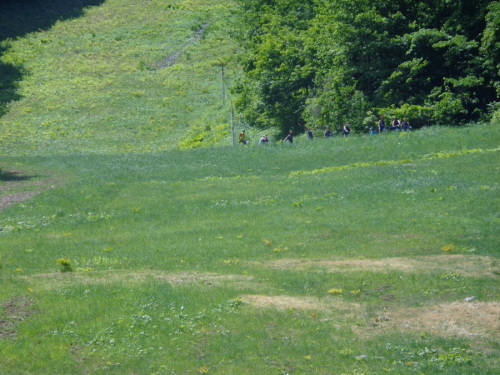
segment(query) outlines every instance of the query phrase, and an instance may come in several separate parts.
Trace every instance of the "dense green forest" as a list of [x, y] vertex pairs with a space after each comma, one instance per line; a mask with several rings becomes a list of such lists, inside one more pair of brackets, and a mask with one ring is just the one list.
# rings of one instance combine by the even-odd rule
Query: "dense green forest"
[[484, 0], [427, 0], [423, 1], [339, 0], [238, 0], [240, 7], [237, 35], [245, 51], [242, 57], [244, 75], [234, 89], [238, 96], [237, 107], [251, 125], [264, 127], [275, 126], [285, 132], [289, 129], [302, 131], [305, 126], [318, 127], [329, 125], [339, 128], [344, 121], [349, 120], [355, 129], [365, 131], [381, 115], [411, 118], [414, 126], [437, 124], [459, 124], [490, 120], [499, 115], [500, 21], [500, 2]]

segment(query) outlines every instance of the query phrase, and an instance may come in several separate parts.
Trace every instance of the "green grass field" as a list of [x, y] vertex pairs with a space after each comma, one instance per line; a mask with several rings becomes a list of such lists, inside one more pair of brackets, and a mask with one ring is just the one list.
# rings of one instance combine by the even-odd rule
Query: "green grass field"
[[[231, 144], [229, 100], [222, 104], [221, 61], [225, 64], [225, 86], [229, 86], [237, 77], [239, 69], [236, 59], [239, 47], [228, 36], [233, 2], [225, 0], [168, 1], [152, 0], [139, 6], [134, 1], [108, 0], [101, 5], [83, 8], [83, 16], [57, 22], [49, 29], [28, 34], [24, 37], [0, 42], [0, 66], [22, 67], [23, 79], [15, 83], [17, 100], [8, 103], [8, 111], [0, 120], [0, 149], [7, 154], [28, 153], [33, 154], [149, 152], [175, 148], [187, 148], [211, 145], [215, 143]], [[11, 73], [14, 79], [20, 74]]]
[[230, 100], [221, 101], [221, 62], [226, 64], [226, 88], [238, 77], [237, 46], [229, 37], [232, 2], [221, 0], [150, 0], [139, 5], [129, 0], [80, 1], [91, 6], [75, 10], [49, 25], [41, 23], [0, 43], [0, 68], [11, 72], [13, 101], [0, 103], [0, 181], [0, 375], [107, 374], [175, 375], [193, 374], [348, 375], [376, 374], [496, 374], [500, 371], [499, 206], [499, 123], [454, 127], [431, 127], [409, 132], [309, 140], [299, 135], [294, 144], [256, 145], [261, 132], [248, 128], [252, 145], [231, 147]]
[[431, 128], [407, 134], [309, 140], [299, 137], [292, 147], [279, 145], [199, 149], [146, 154], [1, 157], [3, 169], [2, 197], [38, 190], [37, 195], [0, 211], [1, 281], [0, 299], [3, 303], [0, 346], [2, 374], [104, 373], [109, 374], [365, 374], [400, 373], [493, 374], [498, 370], [499, 265], [498, 260], [498, 126], [475, 126], [463, 128]]

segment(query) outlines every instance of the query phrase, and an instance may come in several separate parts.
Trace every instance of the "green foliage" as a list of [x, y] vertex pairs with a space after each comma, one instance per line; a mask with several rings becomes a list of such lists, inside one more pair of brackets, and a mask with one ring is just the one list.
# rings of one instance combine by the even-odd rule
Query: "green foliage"
[[[243, 1], [241, 13], [244, 27], [238, 26], [239, 39], [253, 53], [247, 55], [243, 68], [248, 76], [236, 86], [234, 92], [240, 95], [240, 99], [236, 103], [237, 109], [245, 114], [245, 119], [252, 125], [264, 128], [271, 127], [277, 127], [284, 135], [290, 130], [303, 130], [305, 122], [302, 116], [306, 99], [310, 96], [310, 91], [313, 81], [314, 71], [308, 66], [309, 52], [306, 48], [304, 37], [301, 31], [306, 29], [308, 20], [315, 14], [311, 11], [313, 1], [296, 1], [258, 2]], [[259, 16], [264, 12], [264, 17]]]
[[70, 259], [66, 258], [60, 258], [56, 260], [57, 265], [61, 266], [60, 267], [60, 271], [64, 273], [67, 272], [72, 272], [73, 270], [73, 265]]
[[447, 1], [405, 1], [395, 2], [358, 0], [352, 1], [337, 0], [296, 2], [292, 1], [250, 2], [241, 0], [240, 39], [247, 52], [243, 55], [245, 77], [238, 87], [240, 110], [249, 112], [246, 117], [251, 125], [272, 124], [286, 132], [286, 124], [294, 123], [294, 129], [303, 130], [306, 124], [313, 127], [338, 126], [349, 119], [356, 131], [366, 128], [365, 118], [377, 108], [395, 108], [402, 112], [409, 108], [425, 108], [422, 112], [411, 110], [412, 114], [424, 116], [409, 118], [417, 127], [431, 123], [444, 124], [459, 124], [491, 118], [490, 106], [498, 101], [498, 68], [500, 64], [498, 53], [498, 18], [498, 2], [481, 1], [475, 2], [461, 1], [453, 4]]
[[[500, 23], [500, 1], [492, 1], [488, 7], [488, 12], [486, 16], [486, 25], [481, 42], [481, 52], [485, 59], [484, 65], [488, 70], [491, 80], [498, 76], [500, 68]], [[500, 89], [500, 84], [497, 78], [494, 83], [498, 93]]]
[[373, 116], [373, 118], [369, 118], [369, 126], [374, 126], [378, 120], [378, 116], [384, 115], [387, 118], [397, 117], [400, 120], [404, 118], [412, 119], [410, 124], [412, 127], [419, 128], [425, 126], [430, 126], [433, 122], [433, 117], [432, 117], [435, 112], [433, 108], [416, 105], [405, 104], [400, 107], [392, 106], [388, 108], [377, 108], [375, 109], [377, 116]]

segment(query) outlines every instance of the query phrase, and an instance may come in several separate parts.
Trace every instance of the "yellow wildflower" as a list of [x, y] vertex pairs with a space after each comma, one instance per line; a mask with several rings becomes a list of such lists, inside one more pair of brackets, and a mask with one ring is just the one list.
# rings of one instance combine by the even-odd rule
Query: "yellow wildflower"
[[441, 248], [443, 251], [450, 252], [454, 250], [455, 250], [455, 246], [453, 243], [451, 244], [446, 245]]

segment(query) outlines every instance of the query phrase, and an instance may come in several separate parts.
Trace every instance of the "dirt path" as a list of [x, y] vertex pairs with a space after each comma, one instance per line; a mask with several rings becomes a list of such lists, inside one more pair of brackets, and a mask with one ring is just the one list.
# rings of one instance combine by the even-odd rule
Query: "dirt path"
[[17, 203], [24, 201], [31, 198], [39, 193], [40, 192], [29, 191], [25, 191], [27, 192], [23, 192], [10, 194], [0, 196], [0, 211], [5, 208], [14, 204]]
[[185, 44], [180, 48], [176, 51], [170, 55], [163, 61], [159, 64], [157, 68], [162, 69], [170, 67], [174, 65], [181, 54], [188, 46], [200, 40], [205, 30], [209, 23], [205, 23], [200, 29], [196, 31], [192, 37], [188, 38]]
[[36, 312], [32, 307], [35, 302], [32, 298], [24, 296], [20, 296], [3, 302], [1, 306], [3, 311], [0, 317], [0, 339], [7, 337], [13, 338], [17, 336], [15, 329], [16, 323], [26, 320], [31, 315]]

